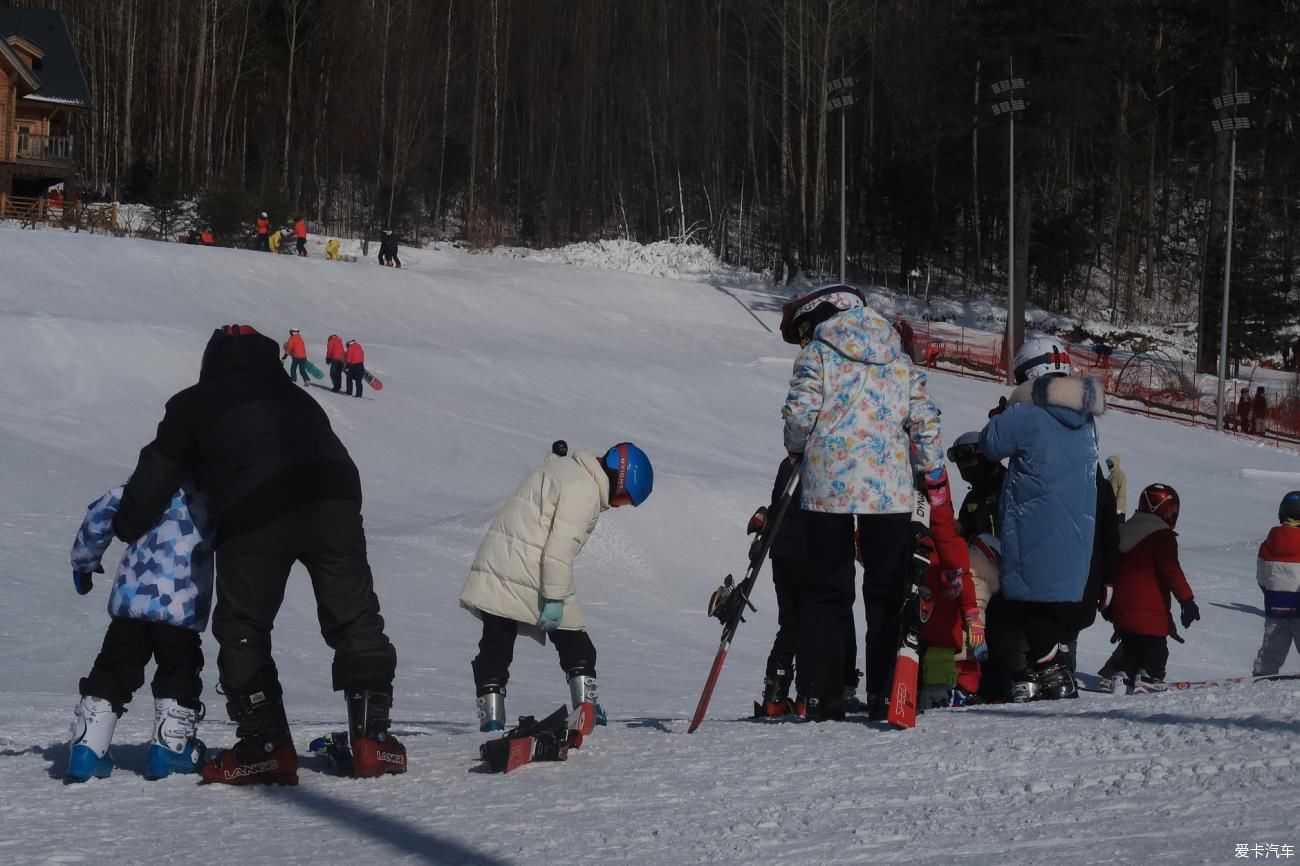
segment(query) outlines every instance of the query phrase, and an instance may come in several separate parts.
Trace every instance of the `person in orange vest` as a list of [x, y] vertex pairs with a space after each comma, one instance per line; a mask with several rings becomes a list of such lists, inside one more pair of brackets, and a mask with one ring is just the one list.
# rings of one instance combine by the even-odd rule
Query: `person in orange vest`
[[200, 234], [200, 241], [203, 246], [213, 246], [215, 243], [215, 237], [211, 225], [205, 225]]
[[297, 374], [301, 373], [302, 383], [306, 387], [310, 382], [305, 366], [307, 351], [305, 343], [298, 329], [291, 329], [289, 338], [284, 345], [284, 353], [281, 360], [287, 357], [292, 359], [289, 372], [291, 380], [297, 382]]
[[[347, 395], [360, 398], [362, 394], [365, 371], [364, 364], [364, 351], [362, 345], [354, 340], [348, 340], [345, 345], [344, 370], [347, 376]], [[355, 382], [355, 396], [352, 390]]]
[[342, 390], [342, 376], [344, 367], [345, 351], [342, 339], [336, 334], [331, 334], [327, 340], [326, 359], [332, 384], [332, 391], [336, 393]]
[[298, 256], [305, 257], [308, 255], [306, 250], [307, 228], [305, 220], [300, 216], [296, 216], [294, 220], [294, 232], [296, 239], [296, 250]]
[[258, 217], [256, 223], [256, 227], [258, 243], [258, 249], [265, 251], [270, 251], [269, 234], [270, 230], [269, 225], [269, 220], [266, 212], [262, 211]]

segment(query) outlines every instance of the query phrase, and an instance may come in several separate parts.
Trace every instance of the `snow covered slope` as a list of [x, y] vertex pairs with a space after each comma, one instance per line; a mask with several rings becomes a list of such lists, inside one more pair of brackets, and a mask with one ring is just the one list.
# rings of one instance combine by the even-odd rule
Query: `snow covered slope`
[[[759, 612], [741, 630], [702, 731], [684, 734], [718, 637], [702, 606], [724, 573], [743, 568], [745, 520], [768, 495], [781, 449], [779, 410], [794, 353], [773, 334], [781, 298], [754, 290], [454, 252], [409, 252], [401, 270], [80, 235], [0, 229], [0, 492], [3, 496], [0, 637], [0, 863], [156, 862], [173, 857], [264, 863], [422, 862], [739, 863], [793, 857], [805, 862], [1228, 862], [1237, 843], [1297, 844], [1294, 817], [1300, 773], [1300, 684], [1284, 683], [1115, 700], [1092, 695], [1070, 704], [929, 713], [913, 733], [893, 733], [860, 723], [816, 726], [739, 723], [758, 691], [775, 617], [769, 584], [760, 583]], [[280, 339], [299, 327], [318, 363], [330, 332], [360, 340], [387, 389], [360, 401], [313, 389], [362, 471], [372, 566], [399, 660], [395, 718], [412, 756], [407, 776], [360, 784], [304, 770], [297, 790], [200, 789], [184, 778], [148, 783], [141, 777], [152, 712], [146, 686], [118, 727], [118, 769], [110, 780], [63, 788], [67, 716], [104, 631], [106, 580], [86, 599], [72, 592], [66, 554], [86, 504], [127, 475], [171, 393], [195, 381], [202, 346], [214, 325], [245, 321]], [[478, 623], [455, 605], [467, 565], [495, 508], [557, 438], [595, 449], [631, 437], [654, 458], [657, 490], [644, 507], [608, 512], [576, 567], [611, 722], [566, 764], [528, 768], [510, 777], [477, 775], [471, 672]], [[1102, 420], [1103, 452], [1122, 454], [1132, 492], [1157, 479], [1181, 490], [1183, 560], [1205, 617], [1172, 652], [1171, 678], [1247, 673], [1262, 631], [1253, 555], [1283, 492], [1300, 484], [1296, 458], [1181, 427], [1115, 413]], [[328, 659], [304, 573], [293, 581], [275, 632], [276, 652], [298, 743], [342, 725], [343, 702], [329, 690]], [[513, 714], [547, 712], [568, 698], [552, 649], [519, 642], [507, 709]], [[948, 440], [981, 424], [1000, 387], [941, 375], [931, 378]], [[205, 739], [219, 747], [234, 741], [215, 687], [215, 644], [209, 637]], [[1100, 627], [1082, 638], [1082, 665], [1095, 670], [1110, 648]]]

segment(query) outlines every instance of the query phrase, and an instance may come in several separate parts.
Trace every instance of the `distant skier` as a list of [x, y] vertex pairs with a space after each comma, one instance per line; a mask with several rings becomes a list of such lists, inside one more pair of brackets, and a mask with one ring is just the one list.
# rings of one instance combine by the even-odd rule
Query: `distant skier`
[[282, 242], [287, 233], [285, 230], [274, 230], [269, 233], [268, 238], [268, 248], [271, 253], [279, 253]]
[[398, 254], [398, 240], [391, 229], [385, 228], [383, 232], [378, 255], [379, 264], [391, 267], [401, 268], [401, 263]]
[[271, 251], [269, 239], [270, 227], [268, 216], [266, 212], [262, 211], [257, 218], [256, 223], [257, 249], [264, 251]]
[[1169, 654], [1168, 636], [1177, 634], [1171, 609], [1171, 595], [1179, 601], [1181, 625], [1186, 628], [1200, 619], [1199, 609], [1179, 562], [1175, 527], [1180, 511], [1179, 496], [1173, 488], [1164, 484], [1151, 484], [1141, 492], [1135, 514], [1120, 530], [1120, 562], [1113, 595], [1106, 612], [1119, 638], [1119, 646], [1098, 674], [1106, 680], [1122, 675], [1131, 686], [1139, 677], [1148, 682], [1163, 682]]
[[1267, 435], [1268, 403], [1264, 387], [1258, 385], [1252, 406], [1252, 432], [1258, 435]]
[[602, 456], [585, 450], [569, 451], [566, 457], [553, 452], [519, 485], [495, 516], [476, 554], [458, 602], [483, 622], [479, 651], [472, 664], [481, 732], [504, 730], [506, 720], [505, 697], [516, 636], [521, 632], [544, 644], [548, 636], [555, 647], [567, 679], [574, 708], [588, 703], [597, 723], [603, 723], [597, 695], [595, 648], [585, 629], [583, 613], [577, 599], [572, 563], [587, 541], [602, 512], [611, 507], [642, 505], [653, 489], [653, 469], [647, 455], [633, 443], [623, 442], [612, 447]]
[[361, 344], [355, 340], [350, 339], [345, 343], [344, 366], [344, 372], [347, 378], [347, 388], [346, 392], [348, 396], [362, 397], [365, 372], [364, 362], [365, 358], [364, 350]]
[[1254, 663], [1253, 675], [1260, 676], [1277, 674], [1285, 661], [1292, 643], [1300, 653], [1300, 491], [1291, 491], [1280, 502], [1278, 515], [1279, 525], [1272, 528], [1259, 549], [1257, 567], [1257, 581], [1264, 594], [1265, 618], [1263, 642]]
[[326, 258], [331, 261], [341, 261], [342, 257], [341, 252], [340, 242], [337, 238], [332, 238], [325, 243], [325, 250]]
[[802, 499], [810, 545], [817, 564], [809, 569], [813, 582], [804, 588], [804, 610], [800, 632], [799, 677], [811, 720], [843, 719], [842, 691], [845, 620], [851, 617], [856, 573], [852, 550], [838, 542], [857, 525], [859, 543], [865, 552], [863, 595], [867, 616], [865, 661], [869, 716], [885, 719], [900, 629], [900, 616], [911, 572], [915, 475], [942, 469], [938, 410], [925, 392], [925, 377], [903, 352], [899, 336], [886, 319], [866, 307], [859, 291], [847, 286], [831, 286], [786, 303], [780, 328], [784, 341], [800, 346], [783, 412], [785, 448], [800, 464]]
[[327, 341], [325, 360], [328, 367], [332, 386], [332, 391], [336, 393], [340, 392], [342, 388], [342, 380], [345, 363], [345, 348], [342, 338], [335, 334], [331, 334]]
[[1241, 388], [1240, 397], [1237, 403], [1237, 411], [1238, 427], [1239, 431], [1246, 434], [1250, 434], [1254, 432], [1252, 420], [1252, 400], [1248, 388]]
[[[143, 684], [146, 664], [153, 658], [158, 665], [151, 685], [155, 704], [154, 738], [149, 750], [146, 779], [159, 779], [174, 773], [198, 773], [207, 749], [196, 733], [200, 718], [203, 658], [200, 634], [206, 627], [213, 588], [213, 528], [206, 502], [188, 483], [173, 494], [157, 522], [124, 550], [107, 603], [111, 620], [92, 670], [80, 683], [81, 701], [73, 712], [71, 752], [64, 779], [76, 782], [109, 775], [115, 765], [108, 751], [117, 722], [137, 689]], [[113, 539], [113, 520], [122, 502], [123, 487], [115, 487], [91, 505], [76, 537], [71, 554], [74, 586], [82, 596], [92, 591], [92, 574], [103, 573], [102, 558]]]
[[1113, 491], [1115, 503], [1115, 511], [1117, 522], [1122, 524], [1126, 517], [1127, 505], [1126, 475], [1122, 470], [1119, 455], [1111, 455], [1105, 460], [1108, 471], [1107, 479]]
[[356, 467], [317, 401], [281, 377], [276, 343], [249, 326], [231, 325], [215, 330], [204, 351], [198, 382], [170, 398], [155, 439], [142, 449], [112, 525], [117, 538], [135, 542], [155, 523], [186, 470], [209, 497], [221, 530], [217, 542], [218, 586], [212, 631], [220, 644], [218, 663], [227, 712], [238, 725], [236, 745], [212, 756], [202, 769], [203, 781], [228, 784], [296, 784], [298, 763], [271, 648], [271, 634], [294, 562], [301, 562], [310, 574], [322, 636], [334, 652], [332, 683], [345, 697], [355, 777], [406, 772], [406, 749], [389, 731], [396, 652], [385, 633], [367, 554], [361, 511], [361, 481]]
[[296, 254], [301, 257], [307, 257], [306, 243], [308, 234], [306, 221], [300, 216], [295, 216], [294, 220], [293, 229], [296, 240]]
[[291, 381], [296, 382], [299, 374], [304, 387], [310, 384], [310, 380], [306, 370], [307, 349], [304, 341], [298, 329], [290, 329], [288, 339], [283, 347], [282, 362], [286, 357], [291, 359], [290, 369], [289, 373]]
[[1095, 419], [1104, 412], [1104, 390], [1096, 378], [1072, 379], [1070, 359], [1064, 346], [1051, 338], [1029, 339], [1014, 356], [1016, 385], [1006, 409], [992, 417], [980, 435], [980, 450], [992, 461], [1010, 458], [1000, 506], [1001, 584], [1005, 617], [1001, 627], [1027, 646], [1028, 654], [1015, 676], [1014, 701], [1078, 697], [1073, 676], [1061, 648], [1073, 635], [1074, 605], [1082, 600], [1088, 581], [1095, 533], [1098, 461]]

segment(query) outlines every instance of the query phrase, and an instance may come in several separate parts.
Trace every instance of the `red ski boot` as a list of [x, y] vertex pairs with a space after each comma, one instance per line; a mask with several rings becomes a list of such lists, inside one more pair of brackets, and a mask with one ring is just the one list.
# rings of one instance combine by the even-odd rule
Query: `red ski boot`
[[407, 771], [407, 752], [405, 746], [389, 733], [392, 697], [390, 692], [366, 689], [350, 689], [345, 692], [347, 704], [352, 762], [352, 775], [356, 778], [371, 778], [387, 774], [399, 774]]
[[240, 785], [261, 784], [294, 785], [298, 783], [298, 761], [282, 703], [278, 697], [269, 700], [260, 692], [253, 698], [232, 698], [227, 706], [238, 725], [237, 732], [239, 739], [234, 747], [213, 754], [201, 769], [201, 784], [221, 784]]

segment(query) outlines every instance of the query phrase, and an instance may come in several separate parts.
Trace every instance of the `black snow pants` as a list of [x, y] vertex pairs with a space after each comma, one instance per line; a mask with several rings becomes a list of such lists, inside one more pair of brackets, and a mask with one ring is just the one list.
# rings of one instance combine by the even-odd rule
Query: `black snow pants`
[[[471, 664], [477, 691], [490, 684], [505, 686], [509, 679], [509, 668], [512, 662], [518, 624], [515, 620], [480, 611], [483, 625], [478, 654]], [[575, 673], [596, 677], [596, 650], [586, 630], [566, 630], [556, 629], [548, 634], [548, 638], [558, 652], [559, 662], [567, 677]]]
[[1033, 602], [1004, 599], [1002, 609], [1004, 613], [1003, 620], [1007, 640], [1025, 648], [1025, 656], [1016, 671], [1028, 669], [1037, 661], [1046, 657], [1059, 645], [1068, 643], [1078, 635], [1073, 625], [1077, 617], [1078, 602]]
[[[767, 662], [766, 677], [778, 681], [784, 680], [788, 686], [792, 680], [798, 648], [802, 598], [800, 587], [810, 579], [807, 573], [808, 563], [802, 558], [772, 557], [772, 573], [776, 593], [778, 627]], [[859, 681], [857, 669], [857, 638], [853, 617], [849, 616], [845, 624], [844, 645], [844, 686], [857, 688]]]
[[866, 613], [866, 644], [865, 655], [866, 691], [869, 696], [888, 697], [891, 691], [901, 622], [900, 616], [910, 577], [913, 542], [910, 513], [863, 515], [858, 517], [859, 542], [864, 565], [863, 596]]
[[386, 635], [368, 561], [360, 505], [354, 500], [341, 499], [310, 503], [281, 516], [261, 528], [219, 543], [216, 558], [218, 575], [213, 630], [220, 647], [218, 666], [232, 719], [238, 719], [242, 699], [261, 692], [269, 701], [282, 695], [277, 669], [271, 654], [271, 630], [282, 602], [293, 563], [301, 562], [310, 574], [322, 636], [334, 652], [332, 677], [333, 689], [364, 688], [390, 689], [395, 672], [397, 653]]
[[329, 373], [332, 385], [332, 390], [338, 392], [342, 390], [342, 382], [344, 363], [341, 361], [329, 361]]
[[807, 698], [818, 698], [833, 706], [841, 700], [845, 677], [846, 638], [851, 628], [856, 573], [852, 515], [805, 512], [803, 516], [807, 543], [808, 557], [798, 588], [798, 620], [796, 681], [798, 694]]
[[157, 664], [151, 692], [156, 699], [170, 698], [191, 709], [199, 710], [202, 685], [203, 658], [200, 632], [164, 623], [114, 618], [107, 629], [101, 649], [88, 676], [80, 680], [80, 694], [108, 700], [119, 714], [144, 682], [145, 667], [152, 657]]
[[347, 388], [346, 392], [348, 396], [355, 396], [359, 398], [362, 396], [365, 370], [364, 365], [359, 363], [347, 366]]
[[1169, 652], [1167, 637], [1120, 633], [1118, 646], [1101, 670], [1102, 676], [1113, 676], [1118, 673], [1123, 673], [1131, 681], [1139, 670], [1144, 671], [1148, 677], [1158, 681], [1163, 681], [1166, 675]]

